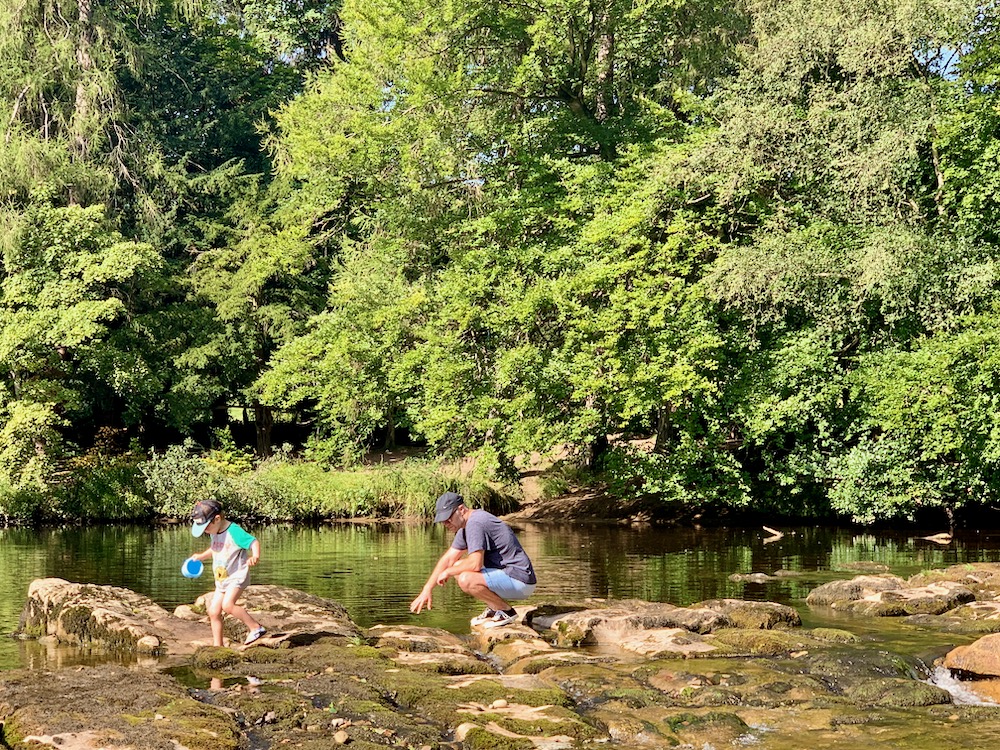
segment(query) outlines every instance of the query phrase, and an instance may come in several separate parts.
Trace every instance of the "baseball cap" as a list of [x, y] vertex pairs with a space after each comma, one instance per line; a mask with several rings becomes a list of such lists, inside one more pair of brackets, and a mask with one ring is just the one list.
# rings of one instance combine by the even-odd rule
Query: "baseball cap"
[[445, 521], [451, 517], [457, 507], [464, 504], [464, 499], [460, 494], [450, 491], [444, 493], [437, 499], [436, 506], [435, 523], [439, 523]]
[[192, 527], [191, 532], [194, 537], [198, 537], [202, 535], [206, 528], [216, 516], [221, 513], [221, 507], [218, 501], [209, 499], [197, 502], [194, 507], [191, 514], [192, 522]]

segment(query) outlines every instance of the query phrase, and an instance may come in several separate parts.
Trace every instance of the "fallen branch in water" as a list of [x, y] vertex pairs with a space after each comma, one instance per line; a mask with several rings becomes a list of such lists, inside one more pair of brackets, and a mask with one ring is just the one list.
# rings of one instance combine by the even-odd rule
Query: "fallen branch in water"
[[780, 540], [784, 535], [784, 533], [774, 529], [767, 526], [762, 526], [763, 529], [773, 535], [764, 539], [763, 542], [765, 544]]
[[948, 533], [942, 533], [934, 535], [919, 538], [921, 539], [944, 545], [949, 544], [952, 540], [952, 534]]

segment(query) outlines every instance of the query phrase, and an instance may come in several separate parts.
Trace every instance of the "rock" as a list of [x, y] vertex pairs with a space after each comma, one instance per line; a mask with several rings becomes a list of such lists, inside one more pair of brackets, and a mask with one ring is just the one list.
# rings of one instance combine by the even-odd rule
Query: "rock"
[[971, 644], [954, 648], [944, 657], [943, 666], [949, 669], [977, 675], [990, 676], [1000, 676], [1000, 634], [993, 634], [982, 637]]
[[915, 587], [871, 593], [857, 600], [846, 602], [839, 602], [832, 605], [836, 608], [867, 616], [901, 616], [923, 614], [937, 615], [951, 610], [974, 599], [973, 592], [961, 584], [946, 581], [921, 587]]
[[438, 652], [413, 652], [401, 651], [392, 657], [397, 664], [414, 669], [452, 675], [467, 674], [492, 674], [497, 671], [488, 663], [472, 654], [462, 654]]
[[918, 680], [894, 678], [881, 678], [862, 682], [845, 691], [845, 697], [857, 704], [899, 708], [948, 704], [952, 702], [951, 694], [939, 687]]
[[889, 572], [889, 567], [885, 564], [872, 561], [855, 561], [838, 564], [835, 569], [840, 570], [844, 570], [869, 574], [880, 574]]
[[841, 580], [829, 582], [814, 589], [807, 595], [806, 601], [809, 606], [836, 606], [845, 602], [855, 601], [879, 592], [899, 590], [905, 587], [905, 580], [895, 575], [866, 575], [856, 577], [850, 580]]
[[494, 643], [490, 649], [489, 654], [490, 660], [497, 664], [505, 671], [509, 671], [509, 667], [517, 662], [535, 657], [552, 655], [556, 650], [548, 642], [536, 637], [529, 638], [516, 638], [508, 639]]
[[722, 653], [732, 656], [738, 655], [749, 656], [777, 656], [808, 648], [811, 644], [798, 633], [792, 633], [786, 630], [763, 630], [754, 628], [722, 630], [705, 639]]
[[531, 620], [532, 628], [553, 633], [557, 645], [564, 646], [606, 644], [613, 645], [621, 642], [626, 636], [646, 630], [660, 628], [681, 628], [697, 633], [707, 633], [733, 624], [728, 618], [719, 612], [699, 607], [683, 608], [667, 604], [636, 601], [621, 601], [605, 607], [550, 614], [534, 614]]
[[130, 670], [116, 665], [59, 670], [54, 672], [34, 671], [0, 673], [0, 722], [3, 726], [3, 744], [8, 747], [23, 746], [29, 737], [50, 737], [57, 746], [93, 750], [118, 745], [148, 750], [182, 746], [192, 749], [239, 750], [240, 734], [234, 719], [223, 711], [195, 700], [173, 679], [155, 670]]
[[138, 653], [153, 654], [159, 653], [161, 649], [161, 644], [159, 638], [151, 635], [140, 637], [136, 643], [136, 650]]
[[429, 653], [447, 653], [471, 655], [471, 651], [466, 642], [454, 634], [442, 629], [407, 625], [396, 625], [390, 626], [378, 625], [368, 629], [367, 636], [374, 646], [392, 648], [402, 651]]
[[733, 599], [715, 599], [701, 602], [693, 605], [692, 609], [702, 609], [717, 612], [730, 622], [732, 627], [745, 628], [771, 629], [777, 627], [799, 627], [802, 623], [798, 612], [792, 607], [770, 602], [756, 602]]
[[650, 658], [662, 658], [671, 655], [685, 657], [717, 651], [716, 646], [706, 642], [704, 638], [689, 631], [677, 628], [656, 628], [637, 632], [623, 637], [617, 644], [622, 650]]
[[1000, 563], [969, 563], [956, 565], [941, 569], [926, 571], [914, 575], [908, 580], [907, 585], [916, 587], [944, 581], [950, 581], [964, 585], [974, 590], [983, 589], [994, 593], [1000, 590]]
[[[211, 642], [211, 634], [207, 620], [194, 621], [171, 614], [147, 597], [123, 588], [73, 583], [58, 578], [37, 579], [30, 584], [18, 629], [19, 633], [36, 637], [50, 636], [63, 643], [101, 646], [105, 648], [144, 653], [190, 654], [200, 646]], [[249, 586], [245, 593], [243, 602], [271, 632], [259, 643], [273, 645], [283, 642], [306, 643], [328, 635], [358, 637], [360, 632], [343, 607], [336, 602], [279, 586]]]
[[774, 577], [781, 578], [785, 578], [802, 577], [804, 574], [800, 571], [796, 571], [783, 569], [779, 569], [774, 572]]
[[479, 650], [486, 652], [493, 652], [500, 643], [516, 640], [538, 641], [538, 633], [526, 625], [518, 624], [512, 624], [500, 628], [488, 629], [476, 628], [470, 637]]
[[762, 584], [774, 579], [772, 577], [764, 573], [751, 573], [747, 574], [735, 573], [729, 576], [728, 580], [735, 582], [744, 582]]
[[[289, 644], [295, 648], [230, 649], [201, 648], [184, 674], [213, 687], [188, 689], [157, 668], [87, 668], [0, 674], [0, 718], [6, 747], [25, 748], [24, 740], [74, 750], [121, 747], [133, 750], [232, 750], [253, 745], [308, 750], [343, 744], [367, 748], [506, 748], [556, 750], [598, 746], [632, 748], [761, 746], [801, 747], [806, 733], [814, 745], [910, 747], [918, 734], [923, 747], [980, 747], [988, 706], [930, 708], [949, 699], [944, 691], [922, 682], [926, 671], [922, 660], [888, 650], [843, 630], [795, 628], [777, 604], [715, 600], [693, 609], [663, 607], [669, 617], [695, 616], [696, 621], [740, 621], [749, 626], [698, 633], [682, 627], [655, 627], [657, 609], [640, 602], [593, 603], [585, 610], [604, 614], [590, 629], [600, 636], [620, 635], [618, 644], [586, 651], [551, 646], [525, 627], [502, 628], [488, 643], [488, 661], [507, 664], [502, 675], [469, 673], [490, 663], [469, 654], [470, 639], [431, 629], [391, 626], [368, 630], [371, 642], [332, 635]], [[1000, 651], [987, 641], [983, 651]]]

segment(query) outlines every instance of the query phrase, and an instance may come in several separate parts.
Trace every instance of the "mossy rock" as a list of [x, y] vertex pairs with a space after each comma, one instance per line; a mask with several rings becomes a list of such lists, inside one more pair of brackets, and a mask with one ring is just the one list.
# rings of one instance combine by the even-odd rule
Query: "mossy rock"
[[291, 662], [291, 656], [290, 649], [275, 649], [271, 648], [257, 647], [242, 652], [242, 661], [249, 664], [259, 665], [272, 664], [287, 664]]
[[552, 706], [545, 711], [544, 718], [522, 719], [499, 713], [486, 712], [475, 716], [477, 722], [487, 723], [491, 722], [515, 734], [546, 737], [558, 735], [570, 736], [578, 740], [592, 739], [604, 735], [601, 731], [583, 721], [576, 713], [562, 707]]
[[704, 713], [684, 712], [665, 717], [664, 722], [669, 729], [679, 740], [699, 746], [703, 743], [710, 742], [713, 747], [727, 746], [731, 744], [739, 737], [747, 733], [751, 728], [734, 713], [727, 712], [711, 711]]
[[234, 650], [222, 647], [206, 646], [198, 649], [192, 657], [192, 664], [196, 669], [215, 670], [222, 670], [233, 667], [241, 661], [242, 656]]
[[587, 664], [587, 665], [567, 663], [563, 662], [540, 673], [540, 678], [559, 687], [566, 694], [571, 695], [581, 703], [601, 701], [609, 690], [645, 687], [639, 679], [603, 665]]
[[555, 644], [560, 647], [576, 647], [586, 644], [591, 637], [590, 631], [578, 627], [570, 623], [563, 621], [557, 621], [554, 628], [555, 640]]
[[224, 712], [190, 698], [179, 698], [159, 708], [156, 713], [164, 717], [166, 721], [155, 721], [154, 725], [162, 735], [178, 746], [194, 750], [236, 750], [240, 747], [241, 735], [233, 718]]
[[845, 691], [845, 697], [860, 705], [901, 708], [947, 704], [952, 702], [951, 695], [942, 688], [913, 679], [881, 678], [860, 683]]
[[285, 728], [298, 727], [302, 722], [302, 716], [311, 706], [302, 696], [288, 688], [270, 686], [265, 689], [253, 693], [230, 691], [221, 692], [215, 699], [217, 705], [234, 709], [244, 716], [248, 724], [263, 723], [266, 716], [270, 728]]
[[936, 615], [922, 614], [907, 616], [902, 620], [905, 624], [923, 628], [933, 628], [945, 633], [967, 635], [987, 635], [1000, 632], [1000, 619], [972, 619], [964, 615], [960, 608], [943, 615]]
[[534, 743], [528, 738], [513, 738], [493, 733], [482, 727], [477, 727], [469, 730], [464, 739], [463, 746], [467, 750], [530, 750], [534, 749]]
[[631, 708], [635, 709], [666, 704], [666, 696], [660, 691], [648, 688], [617, 688], [605, 692], [605, 698], [610, 701], [618, 701]]
[[588, 719], [599, 724], [606, 734], [613, 737], [619, 747], [671, 748], [682, 744], [666, 727], [636, 715], [630, 711], [621, 711], [615, 703], [608, 703], [588, 713]]
[[834, 682], [843, 689], [860, 681], [867, 681], [884, 677], [906, 678], [915, 679], [919, 672], [916, 659], [886, 651], [870, 649], [853, 649], [846, 647], [832, 647], [808, 653], [797, 660], [792, 668], [797, 672], [813, 675], [827, 683]]
[[353, 672], [364, 674], [375, 671], [381, 671], [395, 666], [386, 653], [371, 646], [354, 644], [342, 637], [327, 637], [319, 640], [307, 647], [291, 649], [291, 662], [305, 668], [320, 671], [332, 666], [343, 672]]
[[549, 657], [539, 657], [537, 658], [528, 658], [516, 664], [516, 672], [511, 673], [528, 674], [538, 674], [552, 667], [565, 666], [567, 662], [561, 659], [556, 659]]
[[717, 644], [733, 655], [768, 655], [775, 656], [802, 649], [808, 648], [811, 644], [799, 635], [783, 630], [729, 629], [717, 631], [713, 636], [713, 644]]
[[104, 649], [115, 650], [134, 651], [138, 640], [137, 636], [127, 630], [111, 630], [100, 624], [93, 614], [92, 608], [81, 606], [72, 606], [61, 609], [58, 619], [60, 626], [65, 633], [73, 636], [81, 643], [99, 643]]
[[563, 691], [556, 689], [540, 689], [536, 690], [506, 687], [499, 682], [487, 679], [481, 679], [460, 688], [441, 687], [433, 690], [421, 697], [413, 707], [419, 709], [425, 716], [444, 726], [454, 725], [456, 718], [456, 705], [473, 703], [487, 706], [500, 699], [510, 702], [533, 707], [544, 706], [558, 706], [567, 707], [572, 705], [572, 701]]
[[826, 628], [820, 627], [808, 631], [809, 636], [821, 641], [836, 643], [856, 643], [861, 642], [861, 638], [855, 634], [848, 631], [834, 628]]

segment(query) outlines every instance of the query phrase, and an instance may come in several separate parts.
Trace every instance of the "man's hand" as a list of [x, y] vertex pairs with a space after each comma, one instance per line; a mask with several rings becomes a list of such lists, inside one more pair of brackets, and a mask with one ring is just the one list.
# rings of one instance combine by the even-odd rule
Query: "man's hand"
[[419, 614], [426, 606], [427, 611], [432, 609], [432, 592], [425, 590], [412, 601], [410, 605], [410, 611], [415, 614]]
[[436, 581], [437, 585], [440, 586], [444, 586], [451, 576], [446, 569], [440, 573]]

